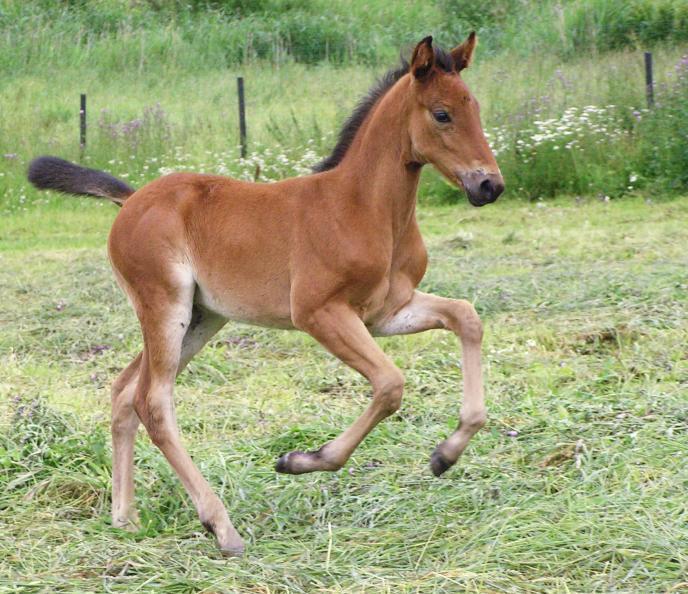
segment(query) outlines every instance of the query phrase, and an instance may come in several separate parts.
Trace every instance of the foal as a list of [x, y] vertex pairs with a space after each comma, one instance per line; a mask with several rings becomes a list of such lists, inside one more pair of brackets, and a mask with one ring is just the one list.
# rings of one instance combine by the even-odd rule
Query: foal
[[117, 280], [135, 309], [143, 334], [143, 350], [115, 380], [112, 390], [113, 479], [112, 492], [113, 526], [135, 527], [138, 519], [134, 501], [134, 440], [140, 421], [175, 470], [193, 501], [203, 525], [216, 536], [220, 550], [227, 555], [240, 555], [245, 547], [222, 504], [195, 466], [180, 439], [173, 401], [174, 378], [228, 319], [277, 328], [296, 328], [309, 333], [329, 351], [368, 379], [374, 392], [371, 404], [349, 428], [315, 452], [288, 452], [277, 461], [276, 471], [293, 474], [340, 469], [375, 425], [399, 409], [405, 377], [372, 338], [442, 328], [452, 331], [461, 339], [463, 353], [464, 399], [457, 430], [437, 447], [430, 460], [433, 473], [439, 476], [457, 461], [469, 440], [486, 422], [481, 369], [482, 324], [472, 304], [415, 291], [426, 270], [427, 256], [415, 217], [416, 193], [421, 167], [428, 162], [466, 192], [472, 205], [479, 206], [495, 201], [505, 186], [482, 131], [478, 104], [459, 75], [470, 63], [477, 40], [474, 32], [460, 45], [446, 54], [427, 37], [416, 46], [410, 63], [386, 75], [346, 122], [332, 155], [315, 167], [315, 174], [268, 184], [249, 183], [219, 176], [182, 173], [167, 175], [136, 191], [109, 175], [49, 157], [37, 158], [30, 166], [29, 179], [39, 188], [104, 197], [123, 205], [109, 236], [109, 255]]

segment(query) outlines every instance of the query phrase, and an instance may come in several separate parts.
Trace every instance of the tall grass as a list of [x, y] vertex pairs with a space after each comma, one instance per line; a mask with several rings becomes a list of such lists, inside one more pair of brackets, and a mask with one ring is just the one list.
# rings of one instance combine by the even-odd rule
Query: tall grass
[[688, 41], [688, 5], [681, 0], [573, 0], [567, 2], [523, 0], [496, 0], [492, 2], [465, 2], [461, 0], [436, 0], [428, 2], [365, 0], [254, 0], [250, 2], [214, 0], [133, 2], [129, 0], [103, 0], [56, 2], [45, 0], [4, 0], [0, 5], [1, 48], [0, 69], [16, 73], [26, 68], [82, 66], [108, 73], [137, 69], [147, 64], [188, 68], [219, 68], [261, 59], [277, 64], [289, 59], [310, 64], [324, 61], [337, 64], [365, 63], [373, 66], [397, 56], [399, 48], [416, 42], [431, 31], [441, 43], [456, 43], [470, 28], [479, 30], [483, 48], [489, 55], [508, 50], [523, 55], [545, 50], [571, 60], [590, 50], [603, 51]]

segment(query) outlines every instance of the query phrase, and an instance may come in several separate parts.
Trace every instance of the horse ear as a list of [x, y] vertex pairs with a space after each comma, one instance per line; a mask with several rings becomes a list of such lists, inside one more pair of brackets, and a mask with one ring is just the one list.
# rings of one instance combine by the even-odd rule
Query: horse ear
[[470, 65], [474, 51], [477, 45], [477, 36], [474, 30], [472, 31], [464, 42], [452, 50], [451, 53], [455, 65], [455, 69], [460, 72], [462, 70], [466, 68]]
[[433, 36], [428, 36], [421, 41], [415, 48], [412, 56], [410, 69], [412, 74], [417, 80], [422, 81], [426, 79], [430, 73], [435, 62], [434, 51], [432, 45]]

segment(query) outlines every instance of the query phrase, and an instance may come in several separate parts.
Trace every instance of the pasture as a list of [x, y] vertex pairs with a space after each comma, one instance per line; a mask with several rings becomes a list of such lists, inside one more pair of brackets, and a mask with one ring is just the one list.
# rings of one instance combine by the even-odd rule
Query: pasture
[[456, 425], [461, 372], [456, 339], [443, 331], [380, 340], [408, 378], [402, 411], [376, 428], [341, 472], [294, 477], [275, 474], [272, 464], [286, 450], [317, 446], [349, 424], [368, 401], [366, 383], [303, 334], [229, 325], [197, 356], [177, 383], [178, 420], [191, 455], [224, 501], [248, 548], [243, 560], [221, 559], [211, 538], [201, 532], [192, 505], [162, 456], [143, 433], [137, 442], [137, 495], [144, 527], [134, 535], [110, 528], [109, 382], [140, 348], [136, 320], [113, 280], [105, 254], [105, 237], [117, 209], [75, 199], [4, 216], [0, 250], [2, 292], [0, 486], [0, 590], [10, 592], [558, 592], [679, 592], [686, 589], [688, 527], [687, 488], [688, 411], [685, 395], [688, 385], [687, 205], [685, 198], [565, 199], [535, 203], [500, 202], [478, 210], [463, 204], [422, 207], [419, 217], [430, 252], [430, 269], [421, 287], [445, 295], [473, 300], [486, 323], [485, 360], [489, 420], [455, 468], [436, 480], [427, 465], [433, 446]]
[[[42, 594], [100, 592], [241, 593], [386, 592], [688, 593], [688, 253], [688, 9], [682, 0], [495, 0], [491, 2], [346, 0], [30, 1], [0, 0], [0, 552], [0, 593]], [[141, 429], [136, 443], [136, 492], [142, 527], [133, 534], [111, 527], [110, 383], [141, 347], [139, 326], [106, 261], [106, 237], [118, 209], [101, 202], [37, 192], [26, 181], [26, 164], [38, 154], [52, 154], [113, 173], [137, 187], [170, 171], [189, 170], [267, 181], [303, 174], [332, 148], [339, 126], [373, 82], [429, 32], [447, 49], [477, 28], [481, 45], [464, 78], [480, 102], [484, 128], [506, 181], [506, 192], [496, 203], [478, 210], [427, 166], [420, 183], [418, 217], [431, 258], [421, 290], [473, 301], [485, 324], [484, 359], [488, 420], [455, 467], [437, 480], [427, 464], [435, 445], [457, 427], [462, 377], [458, 340], [444, 331], [378, 340], [407, 377], [402, 409], [371, 432], [342, 471], [295, 476], [276, 474], [273, 463], [286, 451], [316, 448], [348, 426], [369, 402], [369, 385], [305, 334], [228, 324], [178, 378], [175, 398], [184, 444], [221, 499], [248, 546], [243, 559], [221, 558], [171, 467]], [[249, 156], [239, 159], [235, 81], [240, 74], [246, 79]], [[656, 104], [647, 109], [642, 53], [653, 51]], [[79, 150], [78, 109], [80, 92], [88, 94], [88, 143]]]

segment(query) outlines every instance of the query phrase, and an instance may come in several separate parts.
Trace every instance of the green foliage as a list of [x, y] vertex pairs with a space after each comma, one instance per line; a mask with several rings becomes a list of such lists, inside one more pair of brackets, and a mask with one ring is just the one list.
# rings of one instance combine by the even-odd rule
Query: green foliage
[[[490, 54], [505, 50], [524, 54], [545, 50], [572, 59], [589, 50], [604, 51], [688, 40], [688, 5], [680, 0], [575, 0], [564, 2], [520, 0], [501, 0], [494, 2], [468, 2], [452, 0], [418, 3], [402, 0], [395, 2], [352, 0], [293, 0], [282, 2], [275, 0], [213, 0], [133, 2], [129, 0], [74, 0], [63, 2], [6, 0], [0, 7], [0, 26], [4, 33], [0, 48], [13, 48], [10, 56], [5, 49], [0, 53], [0, 68], [16, 72], [27, 67], [61, 67], [86, 64], [106, 71], [138, 68], [142, 49], [158, 48], [159, 57], [146, 57], [153, 62], [193, 64], [212, 69], [259, 59], [281, 64], [286, 58], [309, 64], [325, 61], [337, 64], [359, 63], [374, 64], [388, 60], [429, 33], [448, 46], [459, 42], [471, 28], [479, 30], [483, 52]], [[107, 59], [115, 47], [117, 58]]]
[[533, 199], [563, 194], [583, 195], [592, 193], [610, 197], [617, 197], [637, 188], [640, 154], [636, 147], [638, 133], [624, 121], [624, 112], [615, 106], [599, 107], [589, 105], [581, 109], [569, 107], [562, 116], [548, 119], [528, 118], [520, 122], [514, 117], [504, 126], [495, 130], [491, 142], [504, 176], [514, 185], [519, 193]]
[[[71, 518], [89, 517], [97, 510], [103, 510], [107, 504], [107, 489], [110, 473], [110, 454], [108, 450], [108, 439], [103, 427], [97, 427], [88, 432], [80, 431], [78, 419], [73, 415], [65, 415], [48, 404], [42, 397], [14, 397], [10, 410], [5, 412], [9, 419], [9, 426], [4, 426], [0, 432], [0, 490], [22, 495], [44, 505], [59, 505]], [[0, 501], [0, 510], [6, 506], [6, 502]]]
[[561, 14], [564, 42], [564, 51], [570, 55], [592, 49], [603, 51], [625, 48], [630, 46], [647, 48], [659, 42], [682, 42], [688, 40], [688, 4], [681, 0], [579, 0], [564, 5]]
[[642, 115], [638, 127], [640, 131], [641, 148], [639, 168], [648, 179], [654, 179], [671, 189], [678, 189], [688, 187], [688, 53], [675, 65], [675, 77], [671, 82], [660, 87], [656, 97], [656, 107]]
[[[310, 64], [325, 61], [337, 64], [357, 62], [372, 63], [398, 55], [399, 48], [417, 41], [427, 34], [428, 28], [442, 33], [440, 14], [432, 5], [425, 12], [406, 2], [399, 5], [381, 3], [370, 6], [363, 2], [282, 2], [263, 0], [252, 3], [236, 2], [161, 3], [121, 2], [76, 2], [72, 3], [8, 2], [0, 12], [0, 27], [4, 33], [0, 47], [12, 48], [12, 55], [0, 55], [0, 66], [3, 70], [17, 72], [27, 67], [62, 68], [77, 64], [99, 68], [102, 73], [139, 68], [142, 58], [161, 66], [173, 63], [206, 68], [219, 68], [255, 60], [266, 60], [279, 64], [288, 59]], [[150, 48], [158, 48], [159, 55], [150, 55]]]
[[188, 10], [195, 12], [214, 10], [222, 14], [245, 16], [252, 14], [283, 14], [298, 9], [307, 9], [310, 0], [191, 0], [190, 2], [182, 0], [175, 0], [171, 2], [150, 2], [150, 6], [156, 11], [161, 12], [168, 10], [172, 7], [174, 12], [182, 13]]
[[[58, 154], [121, 175], [137, 186], [173, 169], [219, 172], [252, 180], [259, 166], [262, 180], [303, 173], [332, 147], [338, 128], [379, 73], [397, 64], [398, 52], [431, 31], [448, 48], [476, 27], [481, 36], [477, 59], [464, 76], [481, 104], [483, 121], [504, 174], [509, 195], [534, 199], [564, 193], [617, 197], [658, 182], [674, 192], [687, 187], [684, 134], [688, 92], [674, 68], [681, 55], [678, 47], [659, 46], [654, 50], [658, 106], [646, 114], [641, 52], [614, 49], [654, 42], [649, 33], [657, 30], [669, 42], [683, 36], [684, 5], [666, 0], [656, 3], [579, 0], [563, 3], [504, 0], [488, 4], [438, 0], [434, 3], [337, 1], [325, 5], [315, 2], [186, 3], [110, 1], [76, 2], [6, 2], [0, 7], [0, 73], [7, 84], [0, 86], [0, 102], [10, 108], [0, 110], [0, 209], [13, 210], [54, 197], [36, 194], [25, 182], [25, 166], [38, 153]], [[246, 75], [250, 153], [248, 160], [238, 161], [234, 74]], [[582, 118], [576, 125], [574, 145], [570, 131], [546, 134], [547, 140], [534, 142], [544, 122], [560, 123], [570, 109], [602, 109], [595, 125], [601, 134]], [[434, 174], [425, 173], [420, 200], [434, 203], [462, 200], [461, 194]], [[87, 92], [89, 100], [88, 146], [84, 155], [78, 152], [77, 92]]]
[[522, 0], [496, 0], [492, 2], [467, 2], [463, 0], [438, 0], [439, 11], [450, 20], [458, 20], [474, 28], [479, 29], [497, 26], [515, 18], [518, 12], [528, 8], [529, 3]]

